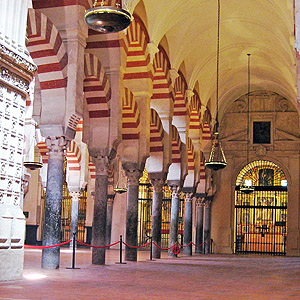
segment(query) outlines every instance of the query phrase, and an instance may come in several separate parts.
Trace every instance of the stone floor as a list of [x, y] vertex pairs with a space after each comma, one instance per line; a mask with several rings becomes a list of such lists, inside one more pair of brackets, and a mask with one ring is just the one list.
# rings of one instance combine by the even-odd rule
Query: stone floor
[[91, 265], [91, 250], [76, 250], [76, 266], [81, 269], [66, 269], [71, 266], [72, 254], [68, 249], [61, 249], [61, 264], [59, 270], [44, 270], [40, 268], [41, 258], [41, 250], [33, 250], [25, 249], [24, 279], [13, 282], [0, 282], [0, 300], [23, 300], [27, 299], [52, 300], [75, 300], [80, 299], [114, 300], [118, 299], [125, 300], [144, 300], [163, 299], [191, 300], [236, 299], [240, 300], [257, 299], [300, 299], [300, 257], [274, 257], [252, 256], [222, 255], [196, 255], [189, 257], [181, 255], [177, 258], [168, 258], [165, 252], [161, 260], [149, 261], [149, 251], [140, 251], [138, 255], [138, 262], [127, 262], [127, 264], [116, 264], [119, 258], [119, 250], [107, 250], [107, 262], [105, 266]]

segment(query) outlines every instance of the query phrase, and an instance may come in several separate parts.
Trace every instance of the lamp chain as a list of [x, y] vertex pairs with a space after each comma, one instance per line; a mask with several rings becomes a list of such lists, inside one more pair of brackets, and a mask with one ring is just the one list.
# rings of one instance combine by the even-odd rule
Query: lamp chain
[[250, 124], [250, 58], [251, 54], [247, 54], [248, 58], [248, 85], [247, 102], [247, 165], [249, 162], [249, 152], [250, 136], [250, 132], [249, 128]]
[[217, 34], [217, 59], [216, 78], [216, 116], [216, 133], [218, 133], [219, 124], [218, 117], [218, 107], [219, 87], [219, 68], [220, 44], [220, 0], [218, 0], [218, 9]]

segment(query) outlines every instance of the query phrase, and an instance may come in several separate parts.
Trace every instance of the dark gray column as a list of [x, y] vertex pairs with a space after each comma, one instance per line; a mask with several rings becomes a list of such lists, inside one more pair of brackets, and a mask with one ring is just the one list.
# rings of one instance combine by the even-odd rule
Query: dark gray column
[[[49, 149], [48, 161], [47, 182], [45, 204], [43, 231], [43, 238], [42, 245], [47, 246], [61, 243], [61, 220], [62, 198], [63, 181], [64, 159], [64, 150], [67, 148], [68, 144], [64, 137], [49, 137], [45, 140], [47, 148]], [[49, 269], [55, 269], [59, 268], [60, 251], [60, 247], [51, 248], [43, 249], [42, 254], [42, 268]]]
[[[150, 179], [153, 186], [152, 212], [152, 241], [156, 243], [159, 246], [161, 246], [161, 234], [162, 214], [162, 208], [163, 190], [163, 186], [165, 182], [165, 178], [164, 174], [149, 174]], [[157, 259], [161, 258], [161, 250], [157, 247], [153, 245], [152, 252], [153, 258], [157, 258]]]
[[[124, 163], [123, 168], [127, 176], [127, 200], [126, 223], [126, 243], [131, 246], [137, 246], [138, 240], [138, 203], [139, 181], [140, 176], [141, 177], [142, 173], [138, 167], [138, 163]], [[130, 261], [137, 261], [137, 249], [125, 246], [125, 260]]]
[[[78, 191], [70, 191], [70, 194], [72, 198], [72, 202], [71, 219], [71, 234], [70, 239], [71, 237], [72, 241], [70, 244], [70, 247], [72, 250], [73, 246], [73, 234], [76, 233], [75, 239], [76, 238], [78, 237], [78, 216], [79, 202], [79, 198], [81, 193]], [[74, 243], [76, 244], [78, 243]], [[74, 245], [76, 246], [78, 245]]]
[[[105, 155], [101, 155], [101, 151], [97, 152], [97, 151], [90, 152], [94, 164], [96, 168], [95, 190], [94, 199], [94, 211], [92, 233], [92, 244], [98, 246], [106, 246], [106, 230], [107, 208], [107, 196], [108, 180], [108, 176], [109, 158]], [[105, 256], [106, 248], [92, 248], [92, 264], [105, 265]]]
[[210, 247], [211, 249], [210, 241], [210, 237], [211, 219], [211, 201], [210, 199], [206, 199], [205, 203], [204, 216], [204, 243], [205, 241], [204, 248], [204, 253], [206, 254], [210, 253]]
[[112, 222], [113, 208], [114, 196], [116, 195], [108, 195], [107, 210], [107, 216], [106, 233], [106, 243], [107, 245], [111, 244], [111, 238]]
[[[192, 205], [193, 193], [185, 193], [185, 205], [184, 224], [184, 245], [187, 245], [192, 242]], [[188, 245], [190, 246], [184, 247], [184, 254], [187, 255], [192, 255], [192, 244]]]
[[[178, 228], [179, 208], [179, 203], [180, 199], [179, 198], [180, 186], [170, 186], [171, 192], [172, 190], [171, 210], [170, 230], [169, 241], [169, 246], [170, 248], [173, 244], [178, 242]], [[168, 249], [168, 255], [174, 257], [177, 256], [173, 254], [172, 249]]]
[[195, 253], [203, 253], [203, 251], [204, 247], [202, 246], [203, 240], [203, 218], [205, 198], [201, 197], [203, 198], [197, 198], [196, 203], [196, 238], [195, 242], [196, 246], [195, 249]]

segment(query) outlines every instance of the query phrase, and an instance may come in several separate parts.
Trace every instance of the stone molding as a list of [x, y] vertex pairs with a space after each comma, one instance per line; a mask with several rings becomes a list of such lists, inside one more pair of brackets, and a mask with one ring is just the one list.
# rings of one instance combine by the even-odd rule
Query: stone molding
[[29, 93], [29, 82], [16, 74], [10, 71], [6, 68], [5, 67], [1, 67], [0, 72], [0, 79], [7, 83], [8, 84], [13, 86], [18, 89], [27, 94]]

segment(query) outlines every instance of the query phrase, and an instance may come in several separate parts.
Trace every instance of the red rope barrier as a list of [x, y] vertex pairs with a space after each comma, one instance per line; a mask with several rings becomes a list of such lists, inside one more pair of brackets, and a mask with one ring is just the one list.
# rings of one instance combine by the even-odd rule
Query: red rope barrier
[[204, 245], [205, 243], [206, 242], [201, 243], [203, 244], [197, 245], [193, 243], [192, 244], [197, 247], [200, 247]]
[[53, 245], [47, 246], [40, 246], [28, 245], [24, 245], [24, 248], [37, 249], [45, 249], [49, 248], [58, 247], [69, 243], [73, 240], [68, 240], [68, 241], [60, 243], [60, 244]]
[[96, 248], [103, 248], [110, 247], [116, 245], [120, 243], [120, 241], [118, 241], [114, 243], [109, 245], [101, 246], [90, 245], [85, 243], [78, 240], [75, 240], [80, 244], [81, 244], [85, 246]]
[[126, 244], [128, 243], [123, 242], [124, 245], [131, 248], [135, 248], [136, 249], [145, 247], [151, 243], [151, 241], [149, 241], [149, 242], [141, 246], [133, 246]]
[[168, 250], [176, 246], [176, 243], [168, 248], [163, 248], [159, 246], [154, 242], [152, 243], [157, 247], [162, 250]]
[[188, 243], [190, 244], [184, 245], [179, 244], [179, 246], [185, 248], [183, 247], [187, 247], [191, 245], [192, 243], [193, 242]]

